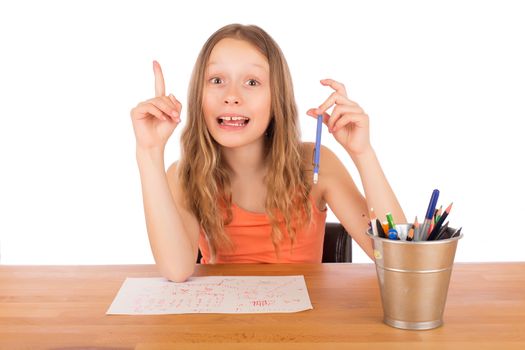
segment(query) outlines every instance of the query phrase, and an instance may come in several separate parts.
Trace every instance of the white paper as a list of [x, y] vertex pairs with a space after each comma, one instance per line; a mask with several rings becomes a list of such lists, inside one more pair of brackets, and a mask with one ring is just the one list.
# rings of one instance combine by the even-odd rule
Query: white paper
[[163, 314], [208, 313], [288, 313], [313, 309], [309, 297], [304, 277], [300, 276], [219, 276], [193, 277], [182, 283], [171, 282], [164, 278], [127, 278], [124, 282], [106, 314], [144, 315]]

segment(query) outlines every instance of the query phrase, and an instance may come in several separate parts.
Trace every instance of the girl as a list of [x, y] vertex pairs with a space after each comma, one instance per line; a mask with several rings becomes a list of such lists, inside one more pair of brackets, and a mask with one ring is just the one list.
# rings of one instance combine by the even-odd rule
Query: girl
[[[161, 66], [154, 60], [155, 97], [140, 103], [130, 111], [137, 143], [136, 153], [141, 179], [147, 229], [154, 258], [163, 276], [173, 281], [183, 281], [192, 275], [199, 249], [202, 253], [202, 263], [263, 262], [321, 262], [327, 204], [355, 240], [372, 259], [372, 245], [365, 233], [368, 226], [370, 207], [383, 217], [389, 210], [399, 222], [406, 222], [403, 212], [383, 173], [369, 140], [369, 119], [360, 106], [348, 98], [344, 85], [331, 79], [321, 80], [321, 84], [333, 88], [333, 92], [319, 107], [308, 110], [307, 114], [312, 117], [323, 114], [323, 120], [329, 131], [351, 156], [360, 174], [366, 198], [362, 196], [342, 163], [328, 148], [322, 147], [318, 184], [314, 185], [312, 161], [314, 144], [301, 142], [298, 116], [289, 69], [281, 50], [272, 38], [259, 27], [234, 24], [219, 29], [205, 43], [197, 59], [189, 86], [187, 123], [182, 135], [182, 158], [165, 172], [164, 149], [169, 137], [180, 122], [182, 104], [171, 94], [166, 96]], [[325, 112], [334, 105], [331, 115]]]

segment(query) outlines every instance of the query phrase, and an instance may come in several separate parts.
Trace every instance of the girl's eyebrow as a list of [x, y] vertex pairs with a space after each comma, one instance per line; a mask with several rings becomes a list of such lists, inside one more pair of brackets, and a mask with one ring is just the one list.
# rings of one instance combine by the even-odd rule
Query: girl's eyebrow
[[[268, 68], [260, 64], [254, 63], [248, 63], [247, 65], [261, 69], [267, 72]], [[220, 66], [221, 64], [217, 62], [211, 62], [207, 65], [208, 67], [213, 66]]]

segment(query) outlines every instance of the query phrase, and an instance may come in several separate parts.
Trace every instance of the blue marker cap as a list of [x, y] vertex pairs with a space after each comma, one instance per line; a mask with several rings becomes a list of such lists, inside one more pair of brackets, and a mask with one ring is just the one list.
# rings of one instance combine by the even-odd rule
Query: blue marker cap
[[390, 228], [392, 229], [389, 229], [388, 234], [388, 238], [392, 240], [397, 240], [398, 238], [398, 234], [397, 230], [393, 229], [395, 228]]
[[434, 214], [435, 208], [437, 204], [438, 198], [440, 193], [438, 189], [434, 189], [429, 204], [425, 218], [430, 220], [431, 219], [432, 219]]

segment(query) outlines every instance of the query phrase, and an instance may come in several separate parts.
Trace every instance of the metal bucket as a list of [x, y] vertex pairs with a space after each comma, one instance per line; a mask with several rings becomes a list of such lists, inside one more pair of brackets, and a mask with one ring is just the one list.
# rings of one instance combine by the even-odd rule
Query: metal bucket
[[[443, 324], [443, 316], [451, 273], [458, 240], [464, 236], [462, 234], [454, 238], [431, 241], [416, 241], [393, 240], [377, 237], [368, 232], [373, 242], [376, 269], [380, 288], [385, 323], [391, 326], [404, 329], [421, 330], [436, 328]], [[404, 224], [396, 226], [410, 226], [410, 224]]]

